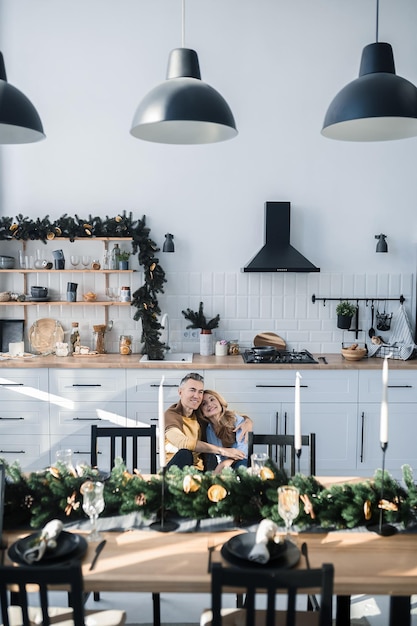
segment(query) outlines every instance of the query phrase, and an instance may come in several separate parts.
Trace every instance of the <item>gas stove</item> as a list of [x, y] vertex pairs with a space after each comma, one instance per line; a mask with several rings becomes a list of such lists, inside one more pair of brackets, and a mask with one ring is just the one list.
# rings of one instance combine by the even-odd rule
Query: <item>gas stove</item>
[[306, 350], [298, 351], [289, 351], [275, 350], [267, 354], [260, 354], [256, 352], [256, 348], [246, 350], [242, 353], [242, 357], [245, 363], [256, 363], [263, 364], [267, 363], [272, 364], [316, 364], [319, 362], [314, 359], [311, 353]]

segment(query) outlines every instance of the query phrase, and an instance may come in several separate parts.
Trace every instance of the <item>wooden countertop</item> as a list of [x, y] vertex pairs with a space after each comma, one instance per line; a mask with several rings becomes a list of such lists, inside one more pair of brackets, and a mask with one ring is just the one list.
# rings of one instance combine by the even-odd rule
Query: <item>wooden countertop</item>
[[[48, 356], [20, 357], [0, 361], [0, 369], [10, 368], [14, 369], [51, 368], [74, 369], [132, 369], [155, 370], [165, 369], [189, 371], [200, 370], [265, 370], [318, 370], [322, 371], [337, 370], [381, 370], [383, 360], [379, 358], [366, 358], [359, 361], [347, 361], [339, 354], [334, 353], [326, 354], [313, 354], [316, 360], [318, 356], [326, 356], [327, 364], [321, 361], [317, 364], [245, 364], [241, 356], [202, 356], [194, 353], [192, 363], [175, 363], [162, 361], [156, 362], [140, 362], [141, 354], [135, 354], [127, 356], [116, 354], [106, 354], [84, 358], [71, 356], [65, 357]], [[417, 359], [406, 361], [390, 359], [389, 370], [417, 370]]]

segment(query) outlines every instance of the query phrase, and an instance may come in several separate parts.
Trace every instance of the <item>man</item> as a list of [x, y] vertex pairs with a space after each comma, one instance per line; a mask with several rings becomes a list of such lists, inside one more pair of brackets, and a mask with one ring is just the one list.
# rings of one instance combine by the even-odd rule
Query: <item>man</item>
[[[217, 459], [216, 455], [225, 456], [234, 460], [240, 460], [245, 458], [244, 452], [236, 448], [221, 448], [205, 442], [205, 424], [198, 420], [196, 412], [202, 402], [204, 389], [204, 379], [200, 374], [191, 372], [181, 380], [178, 391], [180, 399], [178, 403], [171, 406], [165, 412], [165, 445], [167, 464], [167, 468], [173, 465], [180, 467], [193, 466], [200, 470], [214, 470], [217, 464]], [[243, 438], [252, 428], [252, 421], [247, 417], [241, 428]]]

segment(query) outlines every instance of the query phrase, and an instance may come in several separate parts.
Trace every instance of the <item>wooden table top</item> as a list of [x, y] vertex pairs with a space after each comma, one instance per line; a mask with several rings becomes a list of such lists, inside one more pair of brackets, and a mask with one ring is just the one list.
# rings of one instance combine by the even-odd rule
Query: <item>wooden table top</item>
[[[220, 553], [221, 545], [231, 537], [243, 530], [211, 532], [170, 532], [166, 533], [144, 530], [101, 533], [108, 540], [93, 571], [88, 571], [97, 544], [91, 544], [83, 560], [85, 591], [208, 593], [210, 589], [209, 560], [209, 548], [213, 548], [212, 561], [223, 560]], [[333, 563], [335, 570], [334, 592], [338, 595], [368, 594], [402, 596], [412, 595], [417, 592], [417, 534], [399, 534], [389, 537], [383, 537], [367, 531], [301, 533], [293, 537], [299, 547], [303, 541], [307, 542], [311, 566], [318, 567], [324, 562]], [[26, 533], [6, 533], [8, 545]], [[305, 562], [302, 556], [298, 567], [305, 568]], [[6, 556], [5, 563], [10, 563]]]

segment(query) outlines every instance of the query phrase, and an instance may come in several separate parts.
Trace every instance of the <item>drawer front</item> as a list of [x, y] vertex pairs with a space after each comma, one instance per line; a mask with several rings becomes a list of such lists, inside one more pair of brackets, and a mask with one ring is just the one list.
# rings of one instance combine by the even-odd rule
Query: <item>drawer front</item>
[[[165, 408], [177, 402], [179, 398], [178, 393], [178, 389], [181, 379], [188, 373], [183, 370], [127, 370], [127, 401], [155, 402], [157, 411], [158, 396], [158, 392], [162, 377], [164, 377], [163, 387], [164, 393], [164, 404]], [[203, 375], [203, 371], [199, 371], [200, 374]]]
[[51, 402], [58, 403], [64, 399], [69, 399], [73, 401], [85, 401], [89, 402], [104, 401], [125, 401], [126, 374], [124, 370], [115, 369], [109, 370], [62, 370], [52, 369], [50, 372], [50, 382]]
[[28, 471], [33, 471], [45, 468], [50, 465], [49, 435], [32, 435], [6, 434], [1, 436], [0, 445], [0, 457], [10, 464], [17, 461], [23, 470]]
[[23, 432], [28, 435], [32, 434], [49, 433], [49, 412], [43, 403], [37, 402], [4, 402], [0, 404], [0, 436], [8, 435], [12, 435], [16, 433]]
[[9, 401], [39, 401], [48, 402], [48, 370], [44, 369], [34, 369], [22, 370], [2, 369], [0, 372], [0, 402]]
[[[236, 402], [289, 402], [294, 401], [296, 372], [287, 370], [281, 371], [242, 372], [238, 371], [228, 372], [212, 370], [207, 372], [205, 386], [216, 390], [222, 394], [232, 409]], [[358, 382], [357, 371], [316, 371], [300, 370], [301, 377], [301, 402], [357, 402], [357, 392]]]
[[125, 403], [117, 402], [98, 403], [76, 402], [71, 408], [52, 406], [50, 414], [50, 433], [56, 435], [70, 435], [75, 434], [90, 435], [92, 424], [103, 427], [120, 426], [126, 426], [126, 407]]
[[[404, 372], [396, 370], [389, 370], [388, 393], [388, 403], [417, 402], [417, 370]], [[382, 358], [381, 361], [381, 371], [359, 371], [359, 402], [381, 402], [382, 398]]]

